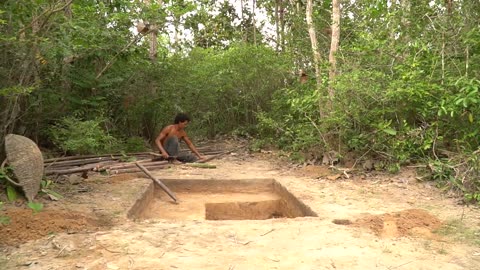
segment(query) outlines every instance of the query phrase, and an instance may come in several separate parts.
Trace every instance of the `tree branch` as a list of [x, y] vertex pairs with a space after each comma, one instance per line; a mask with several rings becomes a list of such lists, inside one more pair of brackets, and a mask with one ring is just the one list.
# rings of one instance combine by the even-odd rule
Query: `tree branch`
[[[46, 15], [47, 19], [53, 14], [57, 12], [61, 11], [70, 5], [73, 1], [74, 0], [70, 0], [62, 6], [55, 9], [50, 10], [46, 10], [41, 13], [41, 14], [34, 18], [32, 20], [28, 25], [19, 30], [18, 34], [20, 35], [26, 31], [26, 29], [30, 28], [31, 27], [42, 17]], [[43, 28], [43, 25], [46, 23], [43, 23], [42, 26]]]

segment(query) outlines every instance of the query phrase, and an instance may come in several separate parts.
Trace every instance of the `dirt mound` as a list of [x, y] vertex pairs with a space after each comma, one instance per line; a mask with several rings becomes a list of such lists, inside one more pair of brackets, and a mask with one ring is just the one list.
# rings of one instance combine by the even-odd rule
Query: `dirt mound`
[[364, 227], [371, 229], [376, 235], [383, 237], [400, 237], [408, 235], [414, 235], [431, 236], [432, 231], [439, 228], [442, 224], [440, 220], [426, 211], [419, 209], [409, 209], [403, 211], [381, 214], [383, 215], [371, 215], [358, 219], [352, 223], [353, 226]]
[[83, 213], [72, 211], [69, 212], [56, 210], [44, 210], [38, 213], [34, 214], [31, 209], [9, 209], [11, 210], [1, 212], [1, 214], [10, 218], [9, 224], [5, 225], [0, 225], [0, 246], [5, 245], [13, 245], [22, 243], [29, 240], [38, 239], [47, 235], [55, 233], [74, 233], [97, 230], [105, 225], [98, 220], [90, 217]]

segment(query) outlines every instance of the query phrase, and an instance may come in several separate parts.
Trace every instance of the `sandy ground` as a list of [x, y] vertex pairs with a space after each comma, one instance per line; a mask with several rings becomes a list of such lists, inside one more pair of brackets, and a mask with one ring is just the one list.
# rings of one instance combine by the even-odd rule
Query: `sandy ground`
[[321, 166], [294, 166], [278, 159], [274, 153], [265, 152], [254, 154], [233, 153], [209, 163], [217, 165], [215, 169], [196, 168], [180, 165], [154, 172], [159, 179], [221, 179], [225, 180], [271, 178], [276, 180], [316, 213], [319, 217], [278, 218], [263, 220], [208, 220], [191, 218], [184, 220], [154, 218], [134, 221], [126, 218], [127, 211], [150, 182], [139, 173], [111, 177], [91, 176], [81, 183], [58, 186], [66, 198], [57, 202], [46, 202], [45, 210], [33, 216], [24, 206], [14, 207], [9, 205], [3, 213], [11, 216], [12, 222], [7, 226], [0, 225], [0, 269], [268, 269], [480, 269], [480, 212], [478, 208], [459, 205], [458, 199], [449, 198], [427, 182], [417, 182], [414, 170], [405, 170], [396, 175], [356, 172], [345, 175]]

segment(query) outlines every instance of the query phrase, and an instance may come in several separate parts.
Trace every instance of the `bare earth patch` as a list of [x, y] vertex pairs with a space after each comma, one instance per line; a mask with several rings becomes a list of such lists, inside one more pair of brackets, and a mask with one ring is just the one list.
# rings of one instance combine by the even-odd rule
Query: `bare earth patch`
[[97, 231], [106, 226], [101, 220], [92, 218], [88, 214], [80, 212], [70, 212], [55, 210], [45, 210], [34, 214], [31, 209], [11, 209], [2, 213], [10, 218], [9, 224], [5, 225], [0, 225], [0, 245], [17, 245], [32, 240], [39, 239], [54, 233], [66, 233], [70, 234], [84, 232], [90, 232]]
[[[218, 189], [227, 188], [240, 179], [274, 179], [318, 216], [302, 216], [291, 218], [277, 214], [279, 196], [250, 190], [248, 194], [221, 192], [207, 200], [208, 191], [213, 186], [204, 185], [206, 191], [192, 193], [187, 190], [178, 190], [179, 203], [174, 205], [165, 193], [151, 193], [152, 181], [141, 174], [110, 176], [92, 175], [83, 181], [72, 185], [65, 183], [55, 188], [66, 197], [58, 202], [40, 199], [46, 206], [43, 211], [35, 215], [28, 208], [7, 204], [3, 213], [11, 217], [11, 225], [0, 225], [0, 269], [187, 269], [359, 269], [413, 269], [417, 270], [458, 269], [477, 269], [480, 264], [480, 246], [469, 242], [457, 240], [448, 235], [438, 233], [448, 220], [455, 220], [470, 228], [469, 238], [480, 237], [480, 212], [478, 208], [459, 205], [457, 199], [448, 197], [426, 182], [416, 182], [414, 170], [405, 170], [396, 175], [356, 172], [341, 173], [322, 166], [296, 166], [281, 160], [273, 153], [255, 153], [236, 152], [210, 163], [216, 165], [216, 169], [206, 169], [177, 165], [153, 173], [166, 181], [174, 179], [180, 183], [214, 183], [219, 180]], [[128, 218], [133, 205], [146, 207], [145, 193], [156, 200], [138, 218]], [[208, 203], [214, 203], [210, 213], [215, 221], [205, 217]], [[231, 220], [240, 216], [260, 219]], [[249, 217], [249, 210], [259, 212]], [[187, 216], [177, 218], [183, 210]]]

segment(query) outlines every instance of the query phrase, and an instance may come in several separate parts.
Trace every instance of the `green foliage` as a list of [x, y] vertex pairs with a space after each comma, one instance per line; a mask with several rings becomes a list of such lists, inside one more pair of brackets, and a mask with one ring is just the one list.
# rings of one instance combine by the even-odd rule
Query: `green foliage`
[[118, 140], [114, 137], [108, 134], [102, 126], [105, 122], [105, 120], [100, 118], [83, 121], [74, 117], [65, 117], [58, 124], [52, 127], [50, 131], [52, 140], [62, 150], [71, 154], [94, 154], [107, 153], [118, 147]]
[[7, 193], [7, 197], [10, 202], [16, 201], [18, 197], [18, 196], [17, 192], [15, 188], [9, 184], [8, 183], [6, 189]]
[[123, 148], [125, 152], [130, 153], [137, 152], [141, 152], [146, 150], [145, 141], [142, 137], [135, 136], [127, 139], [123, 145]]
[[147, 115], [156, 123], [161, 122], [162, 126], [171, 123], [176, 112], [181, 111], [191, 112], [192, 120], [190, 129], [195, 130], [199, 134], [212, 137], [220, 133], [228, 133], [239, 129], [248, 130], [257, 123], [255, 112], [270, 110], [271, 102], [271, 97], [275, 90], [283, 86], [288, 73], [288, 58], [277, 54], [272, 49], [265, 47], [236, 44], [224, 51], [215, 51], [211, 49], [193, 49], [187, 57], [178, 55], [171, 58], [159, 72], [163, 74], [157, 81], [162, 87], [162, 92], [142, 97], [138, 97], [139, 101], [128, 113], [134, 113], [138, 115]]
[[[5, 216], [1, 214], [0, 215], [0, 225], [8, 225], [10, 221], [10, 218], [7, 216]], [[0, 214], [1, 212], [3, 208], [3, 202], [0, 201]]]
[[30, 202], [27, 204], [30, 209], [32, 209], [34, 214], [38, 213], [43, 210], [44, 205], [42, 203]]
[[434, 232], [446, 236], [452, 237], [453, 239], [462, 243], [467, 243], [475, 245], [480, 247], [480, 239], [478, 236], [480, 233], [479, 229], [474, 229], [469, 226], [462, 220], [457, 218], [455, 219], [451, 219], [444, 222], [441, 228], [438, 229]]
[[11, 202], [16, 201], [18, 197], [18, 193], [16, 189], [7, 179], [8, 176], [12, 180], [13, 172], [11, 168], [12, 167], [6, 166], [0, 170], [0, 183], [4, 185], [5, 186], [5, 190], [7, 197], [8, 201]]
[[41, 191], [46, 194], [53, 200], [59, 200], [63, 198], [63, 196], [57, 192], [52, 189], [54, 184], [52, 180], [48, 180], [42, 180], [41, 183]]
[[[460, 171], [449, 170], [462, 162], [438, 158], [440, 149], [464, 153], [468, 161], [462, 169], [476, 168], [473, 153], [479, 148], [480, 102], [480, 28], [477, 23], [480, 9], [474, 1], [463, 1], [449, 12], [441, 1], [420, 2], [406, 6], [368, 0], [342, 3], [341, 47], [337, 54], [337, 78], [328, 83], [330, 36], [322, 30], [330, 26], [331, 1], [314, 2], [314, 18], [322, 63], [321, 78], [325, 85], [315, 86], [313, 75], [308, 83], [300, 85], [293, 83], [292, 75], [302, 68], [312, 75], [312, 53], [303, 10], [296, 1], [259, 1], [258, 8], [264, 9], [268, 20], [276, 26], [276, 35], [269, 37], [260, 32], [261, 21], [254, 23], [252, 11], [245, 6], [241, 14], [237, 14], [232, 3], [209, 1], [167, 1], [163, 4], [143, 1], [74, 1], [67, 8], [60, 2], [6, 0], [0, 10], [0, 37], [3, 55], [0, 59], [0, 115], [8, 132], [20, 132], [34, 138], [44, 147], [56, 146], [69, 154], [102, 153], [117, 150], [129, 152], [143, 151], [146, 141], [151, 143], [163, 126], [170, 124], [177, 111], [189, 112], [192, 116], [191, 135], [213, 137], [224, 132], [256, 139], [253, 149], [273, 145], [294, 153], [290, 156], [300, 161], [306, 158], [302, 152], [318, 154], [332, 149], [380, 158], [388, 171], [395, 172], [405, 163], [435, 160], [435, 180], [444, 186], [463, 191], [467, 199], [476, 200], [478, 180], [473, 177], [461, 178]], [[132, 25], [138, 20], [147, 21], [159, 28], [156, 59], [149, 59], [150, 38], [132, 33]], [[166, 32], [173, 26], [178, 37], [182, 36], [182, 29], [192, 32], [193, 40], [171, 39]], [[333, 108], [326, 106], [327, 84], [334, 91]], [[0, 142], [6, 135], [0, 132]]]
[[480, 159], [479, 152], [478, 150], [469, 154], [464, 153], [448, 159], [430, 160], [429, 167], [431, 171], [431, 178], [436, 182], [437, 186], [445, 190], [452, 190], [464, 195], [464, 201], [468, 203], [480, 203]]
[[0, 88], [0, 97], [3, 96], [22, 95], [27, 95], [31, 93], [35, 90], [35, 87], [31, 86], [32, 87], [25, 87], [17, 85], [17, 86], [8, 87], [2, 88]]
[[297, 86], [299, 87], [286, 88], [277, 90], [273, 95], [272, 108], [271, 113], [261, 112], [257, 114], [259, 121], [257, 128], [261, 138], [270, 139], [269, 143], [286, 150], [291, 151], [297, 151], [306, 150], [321, 145], [325, 147], [321, 138], [323, 131], [318, 129], [319, 124], [312, 119], [318, 119], [318, 92], [309, 87]]

